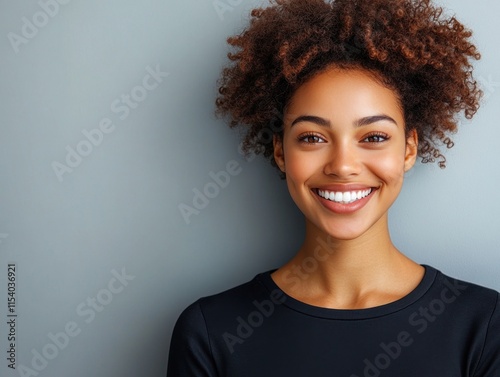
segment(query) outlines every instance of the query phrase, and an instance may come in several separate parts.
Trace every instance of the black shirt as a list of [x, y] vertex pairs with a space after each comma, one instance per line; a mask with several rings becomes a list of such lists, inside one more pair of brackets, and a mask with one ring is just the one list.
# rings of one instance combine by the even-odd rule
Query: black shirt
[[298, 301], [287, 295], [275, 284], [270, 275], [272, 271], [260, 274], [247, 283], [216, 295], [199, 299], [182, 312], [175, 326], [171, 343], [167, 377], [290, 377], [298, 376], [317, 377], [500, 377], [500, 314], [499, 295], [496, 291], [447, 277], [432, 267], [424, 266], [426, 270], [423, 280], [410, 294], [392, 303], [372, 308], [356, 310], [341, 310], [316, 307]]

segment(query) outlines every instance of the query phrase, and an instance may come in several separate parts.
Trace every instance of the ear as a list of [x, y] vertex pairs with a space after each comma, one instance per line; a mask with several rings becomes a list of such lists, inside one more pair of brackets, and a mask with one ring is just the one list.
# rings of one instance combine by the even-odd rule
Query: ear
[[285, 173], [285, 164], [284, 153], [283, 142], [282, 138], [278, 135], [274, 133], [273, 138], [274, 158], [276, 162], [277, 165], [282, 172]]
[[406, 172], [410, 170], [414, 165], [417, 157], [418, 151], [418, 135], [416, 129], [413, 129], [409, 131], [406, 141], [406, 147], [405, 158], [404, 171]]

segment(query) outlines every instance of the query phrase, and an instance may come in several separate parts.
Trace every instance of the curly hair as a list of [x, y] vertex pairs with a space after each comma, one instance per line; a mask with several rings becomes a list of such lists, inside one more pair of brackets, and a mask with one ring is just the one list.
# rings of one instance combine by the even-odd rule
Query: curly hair
[[472, 33], [454, 17], [445, 17], [442, 8], [435, 6], [428, 0], [275, 0], [269, 7], [253, 9], [249, 26], [238, 35], [228, 38], [228, 43], [236, 50], [227, 54], [231, 62], [223, 71], [218, 83], [219, 93], [216, 103], [217, 114], [228, 118], [229, 127], [241, 126], [246, 130], [241, 149], [246, 153], [262, 154], [276, 166], [273, 155], [272, 135], [283, 136], [283, 112], [294, 91], [312, 76], [333, 65], [343, 68], [357, 68], [369, 70], [382, 78], [383, 83], [398, 94], [403, 109], [407, 131], [416, 129], [419, 140], [418, 153], [424, 163], [438, 161], [439, 167], [444, 168], [446, 160], [440, 149], [443, 145], [450, 149], [454, 144], [450, 136], [457, 131], [458, 115], [462, 112], [468, 120], [477, 112], [482, 93], [472, 75], [472, 59], [479, 60], [481, 55], [470, 41]]

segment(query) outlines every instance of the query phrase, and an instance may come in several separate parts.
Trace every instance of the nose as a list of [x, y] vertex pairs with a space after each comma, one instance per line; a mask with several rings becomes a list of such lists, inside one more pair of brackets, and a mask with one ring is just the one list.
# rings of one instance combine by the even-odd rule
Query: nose
[[347, 141], [340, 143], [332, 143], [324, 167], [324, 173], [330, 176], [334, 176], [338, 179], [346, 179], [354, 177], [360, 174], [362, 167], [361, 158], [359, 153], [354, 145]]

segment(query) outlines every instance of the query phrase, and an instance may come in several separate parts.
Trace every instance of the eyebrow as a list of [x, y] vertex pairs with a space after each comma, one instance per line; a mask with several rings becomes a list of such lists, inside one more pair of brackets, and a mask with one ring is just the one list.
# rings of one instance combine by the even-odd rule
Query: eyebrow
[[[358, 119], [354, 123], [354, 127], [360, 127], [372, 124], [377, 122], [384, 121], [388, 121], [393, 124], [397, 126], [397, 122], [391, 117], [387, 115], [383, 114], [369, 116]], [[323, 127], [331, 127], [331, 122], [324, 118], [318, 116], [308, 115], [303, 115], [298, 117], [292, 122], [291, 127], [300, 122], [311, 122]]]

